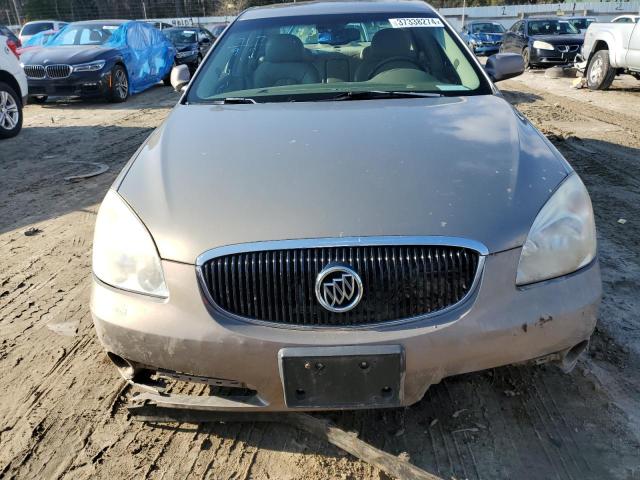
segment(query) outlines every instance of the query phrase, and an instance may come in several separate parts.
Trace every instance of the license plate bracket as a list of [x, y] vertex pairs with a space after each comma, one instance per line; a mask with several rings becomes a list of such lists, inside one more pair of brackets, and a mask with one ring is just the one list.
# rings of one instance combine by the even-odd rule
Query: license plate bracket
[[404, 375], [404, 351], [401, 345], [378, 345], [374, 346], [306, 347], [291, 347], [281, 349], [278, 354], [280, 373], [283, 385], [286, 405], [291, 408], [332, 408], [343, 409], [363, 407], [392, 407], [399, 406], [403, 397]]

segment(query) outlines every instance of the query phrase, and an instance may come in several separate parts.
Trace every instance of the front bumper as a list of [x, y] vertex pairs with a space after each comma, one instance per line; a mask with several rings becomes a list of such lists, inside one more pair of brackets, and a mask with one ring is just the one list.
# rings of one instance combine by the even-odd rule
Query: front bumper
[[548, 50], [533, 48], [530, 51], [530, 64], [535, 65], [559, 65], [572, 64], [576, 56], [579, 52], [578, 51], [572, 52], [561, 52], [556, 49], [552, 50]]
[[196, 65], [198, 61], [198, 53], [184, 57], [178, 58], [176, 55], [175, 60], [175, 64], [178, 65]]
[[484, 44], [480, 46], [481, 45], [472, 45], [472, 49], [475, 54], [479, 54], [486, 55], [498, 53], [500, 49], [501, 45], [499, 42], [498, 44], [488, 45]]
[[74, 72], [69, 77], [62, 79], [38, 79], [28, 78], [29, 92], [29, 96], [38, 96], [42, 95], [51, 96], [68, 96], [91, 97], [98, 97], [105, 96], [109, 93], [111, 85], [111, 76], [110, 71], [104, 71], [92, 72]]
[[194, 266], [163, 260], [163, 267], [171, 298], [165, 300], [155, 299], [114, 289], [94, 279], [91, 306], [92, 315], [99, 338], [107, 351], [132, 363], [154, 370], [163, 369], [184, 374], [235, 381], [256, 393], [244, 400], [234, 400], [199, 397], [179, 403], [196, 408], [210, 408], [222, 410], [278, 411], [287, 410], [277, 356], [282, 348], [311, 347], [397, 345], [403, 348], [405, 371], [401, 403], [408, 406], [420, 400], [429, 386], [448, 376], [521, 362], [568, 350], [589, 338], [595, 326], [601, 292], [600, 273], [597, 261], [574, 274], [524, 288], [517, 288], [514, 283], [520, 248], [487, 256], [481, 283], [462, 305], [440, 316], [422, 321], [384, 327], [377, 326], [366, 329], [288, 329], [213, 318], [200, 292]]

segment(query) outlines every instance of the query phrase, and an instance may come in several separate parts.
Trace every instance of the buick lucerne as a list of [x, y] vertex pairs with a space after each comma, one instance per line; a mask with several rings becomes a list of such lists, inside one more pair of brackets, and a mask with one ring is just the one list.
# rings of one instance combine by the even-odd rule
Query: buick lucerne
[[[173, 67], [172, 83], [183, 95], [169, 116], [138, 150], [105, 197], [98, 214], [94, 239], [92, 313], [99, 339], [124, 378], [146, 390], [137, 398], [163, 406], [262, 411], [369, 408], [409, 405], [421, 400], [429, 386], [448, 376], [526, 361], [553, 362], [568, 370], [585, 349], [596, 322], [601, 289], [592, 206], [583, 182], [552, 144], [504, 99], [493, 83], [523, 73], [522, 56], [504, 53], [490, 57], [484, 68], [443, 18], [422, 1], [360, 1], [292, 4], [250, 9], [238, 16], [213, 46], [192, 79], [186, 66]], [[206, 396], [167, 394], [166, 381], [193, 382], [210, 386]]]

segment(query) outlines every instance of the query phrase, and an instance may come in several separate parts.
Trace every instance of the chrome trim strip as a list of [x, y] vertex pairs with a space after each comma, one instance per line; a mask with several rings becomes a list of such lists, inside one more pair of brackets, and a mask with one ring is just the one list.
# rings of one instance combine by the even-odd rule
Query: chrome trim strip
[[200, 267], [206, 262], [215, 258], [231, 254], [273, 250], [280, 250], [314, 248], [333, 247], [395, 245], [395, 246], [412, 245], [446, 246], [467, 248], [477, 251], [482, 257], [489, 254], [488, 248], [483, 244], [477, 241], [458, 237], [437, 236], [364, 236], [362, 237], [330, 237], [303, 239], [267, 241], [235, 244], [216, 248], [207, 251], [198, 256], [196, 260], [196, 266]]
[[[486, 257], [489, 253], [487, 247], [476, 241], [456, 237], [434, 236], [384, 236], [382, 237], [352, 237], [270, 241], [231, 245], [212, 249], [198, 256], [196, 263], [196, 275], [200, 289], [209, 304], [218, 314], [229, 319], [271, 328], [289, 329], [312, 331], [369, 330], [381, 327], [389, 327], [421, 321], [444, 315], [462, 306], [475, 294], [483, 274]], [[477, 268], [473, 282], [466, 295], [457, 302], [443, 309], [423, 315], [403, 319], [360, 325], [300, 325], [286, 324], [253, 319], [237, 315], [222, 309], [213, 299], [207, 287], [202, 270], [202, 265], [211, 259], [230, 254], [283, 249], [355, 246], [376, 246], [378, 245], [414, 245], [447, 246], [467, 248], [477, 251], [479, 255]]]

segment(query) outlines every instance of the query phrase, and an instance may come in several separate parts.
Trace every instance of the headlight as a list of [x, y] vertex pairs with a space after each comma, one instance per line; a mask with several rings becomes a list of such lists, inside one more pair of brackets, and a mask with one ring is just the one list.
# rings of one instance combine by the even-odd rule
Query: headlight
[[537, 40], [533, 42], [533, 48], [545, 50], [554, 50], [555, 48], [554, 46], [546, 42]]
[[82, 64], [75, 65], [72, 69], [76, 72], [81, 72], [98, 71], [102, 69], [105, 65], [105, 61], [103, 60]]
[[590, 263], [596, 256], [596, 230], [591, 202], [587, 191], [577, 174], [573, 173], [564, 181], [547, 202], [538, 214], [531, 228], [522, 250], [517, 272], [516, 285], [522, 285], [557, 277], [573, 272]]
[[93, 272], [101, 281], [114, 287], [130, 291], [164, 298], [168, 297], [168, 293], [159, 256], [153, 239], [138, 217], [115, 191], [109, 190], [99, 210], [96, 222], [93, 249]]
[[193, 50], [191, 51], [187, 51], [179, 52], [176, 54], [176, 58], [182, 58], [190, 56], [195, 55], [197, 54], [197, 50]]

